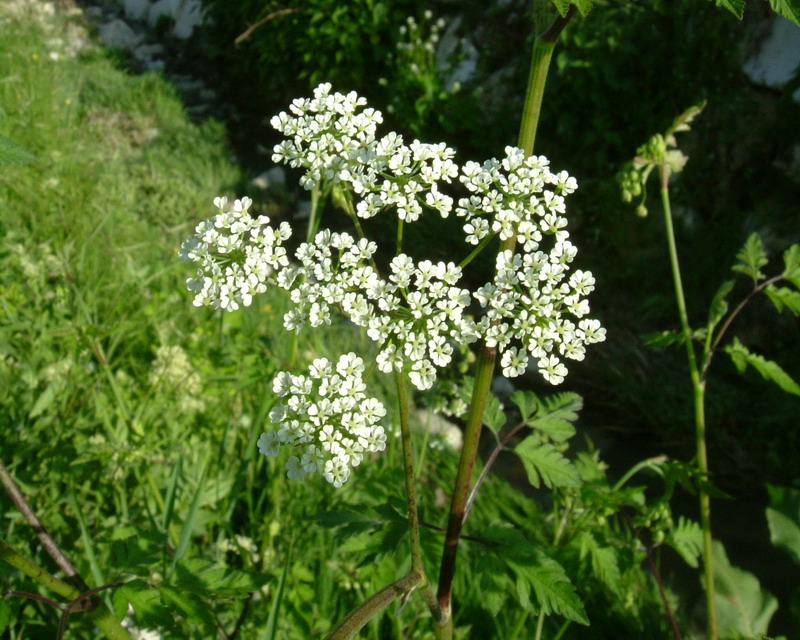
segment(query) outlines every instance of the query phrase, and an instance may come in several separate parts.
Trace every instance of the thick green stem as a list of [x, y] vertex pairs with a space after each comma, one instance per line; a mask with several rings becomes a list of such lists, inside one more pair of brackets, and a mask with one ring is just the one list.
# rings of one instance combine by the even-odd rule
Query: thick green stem
[[410, 574], [398, 580], [376, 593], [356, 608], [327, 635], [325, 640], [349, 640], [374, 616], [386, 608], [392, 601], [418, 587], [425, 579], [423, 575], [413, 570]]
[[[478, 446], [483, 417], [489, 394], [497, 355], [494, 347], [484, 346], [476, 365], [475, 379], [458, 470], [453, 492], [440, 571], [437, 596], [445, 621], [443, 628], [437, 630], [437, 637], [446, 639], [453, 638], [453, 624], [451, 611], [452, 601], [452, 591], [458, 547]], [[519, 135], [519, 145], [527, 155], [532, 155], [547, 74], [555, 45], [561, 32], [575, 12], [575, 6], [571, 5], [566, 15], [558, 17], [547, 31], [539, 36], [534, 44], [529, 76]], [[513, 250], [517, 239], [513, 236], [501, 243], [499, 251]]]
[[532, 154], [539, 121], [542, 101], [548, 72], [555, 45], [563, 29], [575, 13], [575, 5], [570, 5], [567, 14], [563, 17], [559, 16], [546, 32], [537, 37], [533, 47], [527, 87], [518, 141], [518, 146], [524, 150], [528, 156]]
[[703, 535], [703, 551], [707, 616], [707, 640], [717, 640], [717, 632], [715, 604], [715, 591], [712, 556], [712, 543], [710, 505], [710, 499], [704, 485], [708, 477], [708, 465], [705, 432], [705, 419], [704, 402], [705, 384], [698, 367], [684, 296], [671, 213], [668, 183], [668, 168], [662, 164], [661, 169], [661, 196], [665, 219], [665, 224], [677, 303], [690, 370], [693, 390], [698, 471], [702, 480], [698, 491]]
[[484, 347], [478, 360], [470, 408], [465, 428], [463, 444], [452, 499], [439, 577], [438, 600], [443, 613], [451, 625], [451, 609], [452, 585], [455, 573], [456, 558], [465, 509], [470, 487], [478, 446], [483, 417], [489, 394], [496, 357], [496, 349]]
[[[18, 553], [0, 538], [0, 559], [17, 569], [39, 584], [72, 602], [78, 600], [81, 596], [81, 591], [74, 587], [56, 578], [23, 556]], [[122, 626], [110, 610], [98, 599], [96, 608], [89, 613], [94, 623], [104, 634], [110, 640], [131, 640], [131, 636]]]

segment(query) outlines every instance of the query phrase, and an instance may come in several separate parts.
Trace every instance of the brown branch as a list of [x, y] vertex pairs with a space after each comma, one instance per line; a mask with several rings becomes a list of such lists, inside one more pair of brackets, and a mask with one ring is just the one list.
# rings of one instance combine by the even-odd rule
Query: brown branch
[[275, 11], [269, 14], [254, 24], [249, 26], [247, 29], [234, 40], [234, 46], [238, 47], [243, 42], [249, 38], [255, 30], [262, 26], [269, 21], [279, 16], [299, 11], [299, 8], [284, 8]]
[[23, 516], [36, 532], [37, 536], [51, 557], [66, 575], [66, 582], [71, 583], [84, 593], [92, 591], [66, 556], [60, 549], [52, 537], [33, 511], [21, 491], [4, 464], [0, 460], [0, 481]]

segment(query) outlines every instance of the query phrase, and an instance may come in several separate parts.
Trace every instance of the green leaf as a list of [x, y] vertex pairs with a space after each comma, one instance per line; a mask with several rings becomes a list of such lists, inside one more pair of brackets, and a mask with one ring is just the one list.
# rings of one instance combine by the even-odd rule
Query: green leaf
[[546, 615], [557, 614], [580, 624], [588, 625], [589, 622], [582, 604], [575, 591], [574, 587], [566, 575], [562, 566], [554, 560], [540, 554], [534, 563], [528, 564], [509, 562], [509, 566], [513, 569], [517, 577], [517, 592], [523, 607], [529, 609], [534, 606], [529, 597], [532, 590], [541, 609]]
[[766, 288], [765, 292], [780, 313], [784, 306], [795, 316], [800, 315], [800, 292], [794, 290], [787, 287], [776, 287], [771, 285]]
[[592, 8], [595, 0], [573, 0], [573, 3], [577, 8], [582, 17], [586, 16]]
[[778, 365], [774, 362], [770, 361], [759, 355], [752, 353], [735, 337], [733, 344], [726, 346], [725, 351], [729, 354], [740, 373], [745, 371], [748, 364], [757, 370], [765, 379], [773, 382], [785, 391], [796, 395], [800, 395], [800, 386]]
[[480, 577], [479, 586], [481, 597], [481, 603], [489, 612], [492, 616], [496, 616], [506, 601], [508, 594], [513, 592], [513, 585], [503, 562], [492, 553], [486, 553], [480, 563]]
[[800, 288], [800, 245], [795, 244], [785, 251], [783, 256], [785, 268], [781, 275], [797, 287]]
[[732, 267], [733, 271], [742, 273], [749, 276], [755, 281], [765, 277], [760, 268], [766, 265], [768, 261], [760, 237], [757, 233], [752, 233], [743, 246], [737, 254], [737, 259], [740, 261]]
[[566, 16], [569, 7], [572, 3], [571, 0], [552, 0], [554, 5], [562, 17]]
[[713, 558], [715, 593], [715, 600], [720, 637], [729, 636], [755, 638], [767, 634], [770, 619], [778, 607], [778, 602], [768, 591], [763, 591], [756, 577], [749, 573], [731, 566], [728, 559], [723, 545], [718, 541], [713, 541]]
[[490, 393], [487, 400], [487, 404], [484, 412], [483, 423], [486, 426], [496, 434], [506, 424], [506, 416], [503, 410], [502, 405], [497, 397]]
[[194, 594], [162, 584], [160, 590], [162, 597], [166, 604], [171, 605], [184, 617], [189, 621], [198, 624], [203, 624], [209, 626], [215, 626], [215, 621], [210, 609], [199, 597]]
[[22, 146], [0, 134], [0, 164], [15, 164], [20, 165], [29, 163], [35, 160], [35, 156]]
[[578, 419], [578, 412], [583, 408], [583, 400], [581, 396], [572, 392], [565, 392], [548, 397], [541, 401], [538, 412], [532, 420], [528, 422], [529, 426], [544, 432], [551, 438], [558, 442], [563, 442], [575, 435], [575, 429], [572, 423]]
[[666, 543], [678, 552], [691, 568], [698, 568], [698, 558], [701, 553], [703, 544], [703, 537], [702, 529], [698, 523], [681, 516], [676, 527], [675, 526], [666, 538]]
[[577, 487], [580, 483], [580, 477], [576, 469], [571, 462], [567, 459], [551, 444], [543, 443], [535, 436], [529, 436], [518, 445], [514, 450], [521, 460], [528, 475], [529, 480], [534, 487], [538, 488], [542, 482], [549, 488], [558, 487]]
[[773, 545], [786, 549], [792, 556], [796, 563], [800, 566], [800, 490], [773, 486], [767, 486], [770, 497], [770, 506], [765, 510], [770, 532], [770, 538]]
[[712, 332], [721, 319], [724, 317], [728, 310], [729, 306], [725, 299], [734, 287], [734, 280], [726, 280], [719, 288], [715, 294], [710, 306], [707, 330]]
[[741, 21], [746, 4], [745, 0], [715, 0], [716, 6], [726, 9], [736, 16]]
[[58, 388], [57, 382], [53, 382], [42, 392], [34, 404], [28, 416], [31, 420], [39, 416], [45, 412], [53, 402], [57, 396]]
[[800, 4], [795, 0], [770, 0], [770, 5], [775, 12], [799, 26], [800, 26]]
[[11, 606], [6, 599], [0, 599], [0, 633], [2, 633], [9, 625], [11, 621], [11, 617], [12, 613]]
[[161, 626], [172, 626], [174, 621], [169, 613], [165, 610], [158, 590], [148, 587], [142, 580], [135, 580], [119, 587], [120, 598], [125, 598], [134, 608], [137, 626], [154, 628]]
[[539, 400], [534, 392], [517, 390], [510, 397], [511, 401], [519, 408], [522, 420], [526, 422], [532, 416], [538, 411], [539, 405]]
[[642, 339], [645, 345], [655, 348], [661, 348], [675, 344], [683, 344], [684, 340], [682, 331], [675, 331], [665, 330], [663, 331], [647, 334], [642, 336]]
[[267, 575], [254, 571], [233, 569], [217, 565], [203, 558], [194, 558], [178, 563], [171, 585], [184, 591], [211, 598], [224, 597], [244, 597], [265, 585], [271, 578]]
[[593, 573], [613, 592], [617, 594], [621, 593], [621, 575], [615, 550], [609, 546], [602, 546], [590, 532], [582, 532], [575, 538], [580, 546], [581, 558], [583, 558], [588, 554], [590, 558]]

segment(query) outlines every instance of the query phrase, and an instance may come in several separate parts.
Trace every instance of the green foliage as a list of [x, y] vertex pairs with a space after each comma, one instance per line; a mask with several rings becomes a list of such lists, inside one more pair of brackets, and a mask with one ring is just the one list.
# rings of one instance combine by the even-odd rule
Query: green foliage
[[22, 146], [9, 139], [4, 136], [0, 135], [0, 164], [26, 164], [35, 160], [35, 156]]
[[800, 566], [800, 491], [784, 487], [768, 486], [770, 504], [766, 511], [766, 515], [772, 544], [783, 548], [788, 551], [798, 566]]
[[778, 601], [769, 593], [762, 590], [758, 581], [753, 575], [730, 565], [723, 545], [715, 540], [713, 547], [715, 594], [718, 624], [721, 638], [752, 638], [766, 635], [770, 620], [778, 607]]
[[800, 387], [777, 363], [767, 360], [762, 356], [750, 352], [738, 339], [734, 338], [733, 343], [725, 347], [725, 351], [729, 354], [734, 364], [740, 373], [744, 372], [749, 364], [758, 371], [764, 379], [773, 382], [786, 392], [796, 395], [800, 395]]
[[698, 560], [702, 552], [703, 544], [703, 534], [702, 529], [698, 523], [687, 519], [682, 516], [678, 519], [678, 523], [669, 533], [666, 538], [666, 543], [678, 552], [688, 565], [694, 568], [699, 567]]
[[799, 26], [800, 26], [800, 4], [798, 4], [797, 0], [770, 0], [770, 5], [775, 12]]
[[543, 555], [539, 555], [534, 562], [523, 563], [511, 561], [507, 562], [516, 574], [516, 587], [518, 596], [523, 607], [536, 609], [530, 595], [535, 594], [538, 605], [545, 614], [558, 614], [572, 621], [586, 625], [590, 624], [582, 604], [564, 570], [556, 561]]
[[549, 488], [558, 487], [576, 487], [579, 483], [579, 475], [573, 464], [567, 459], [552, 444], [544, 443], [536, 436], [530, 436], [515, 447], [514, 451], [521, 461], [527, 473], [529, 482], [535, 487], [539, 488], [542, 483]]
[[737, 254], [738, 263], [733, 266], [732, 270], [746, 275], [757, 281], [765, 277], [761, 269], [768, 261], [760, 236], [756, 233], [752, 233], [749, 237], [741, 249]]
[[745, 0], [714, 0], [717, 6], [726, 9], [736, 16], [740, 20], [742, 19], [744, 10], [746, 5]]

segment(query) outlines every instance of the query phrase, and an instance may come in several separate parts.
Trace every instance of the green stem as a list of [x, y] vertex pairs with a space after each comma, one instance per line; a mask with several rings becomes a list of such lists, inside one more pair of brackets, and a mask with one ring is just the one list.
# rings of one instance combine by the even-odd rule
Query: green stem
[[[669, 198], [668, 171], [666, 165], [661, 165], [661, 197], [665, 218], [665, 224], [677, 303], [690, 370], [693, 390], [698, 471], [703, 482], [708, 479], [708, 465], [705, 432], [706, 427], [704, 402], [705, 382], [701, 377], [694, 348], [691, 329], [689, 325], [679, 265]], [[701, 520], [703, 534], [703, 551], [707, 616], [707, 640], [717, 640], [717, 631], [714, 593], [715, 589], [713, 572], [710, 498], [702, 482], [698, 488]]]
[[400, 255], [402, 250], [402, 246], [404, 226], [404, 220], [399, 218], [398, 219], [397, 229], [396, 250], [396, 256]]
[[495, 237], [498, 234], [493, 233], [486, 236], [480, 243], [458, 266], [462, 269], [468, 265]]
[[571, 4], [565, 17], [559, 16], [546, 32], [537, 37], [533, 47], [524, 107], [518, 141], [518, 146], [524, 150], [527, 155], [532, 155], [540, 114], [545, 85], [550, 64], [555, 45], [563, 29], [575, 13], [575, 5]]
[[437, 595], [442, 612], [451, 624], [451, 611], [452, 585], [455, 573], [456, 555], [477, 452], [484, 411], [488, 400], [496, 357], [496, 348], [484, 347], [478, 359], [472, 397], [466, 424], [460, 460], [453, 492], [443, 553], [440, 570], [439, 586]]
[[419, 572], [414, 571], [382, 589], [369, 598], [356, 608], [344, 619], [326, 636], [325, 640], [348, 640], [367, 624], [369, 620], [384, 609], [395, 599], [408, 593], [420, 585], [426, 579]]
[[665, 462], [668, 460], [667, 456], [662, 455], [646, 459], [638, 463], [622, 476], [612, 488], [612, 493], [616, 493], [627, 481], [637, 473], [644, 468], [655, 468], [660, 464]]
[[[495, 348], [484, 346], [476, 365], [475, 379], [459, 464], [452, 497], [440, 570], [437, 598], [446, 622], [443, 628], [436, 630], [440, 638], [453, 638], [453, 624], [451, 612], [452, 602], [452, 591], [458, 547], [478, 446], [485, 408], [488, 400], [497, 354]], [[519, 145], [528, 156], [532, 154], [541, 108], [541, 104], [549, 66], [555, 44], [561, 32], [575, 12], [575, 6], [571, 5], [566, 15], [558, 17], [547, 31], [539, 36], [534, 44], [519, 137]], [[501, 243], [499, 251], [513, 250], [517, 239], [513, 236]]]
[[396, 373], [396, 381], [398, 396], [403, 454], [403, 462], [408, 510], [408, 518], [411, 544], [412, 572], [418, 573], [422, 579], [419, 585], [423, 597], [439, 627], [444, 620], [436, 598], [425, 574], [423, 565], [415, 484], [413, 453], [411, 437], [408, 394], [405, 374], [401, 371]]
[[546, 618], [543, 607], [540, 611], [537, 623], [537, 626], [535, 634], [535, 640], [541, 640], [541, 637], [543, 629], [545, 617]]
[[306, 242], [311, 242], [318, 230], [321, 218], [321, 203], [322, 205], [324, 195], [319, 185], [316, 185], [311, 192], [311, 208], [306, 236]]
[[[74, 587], [56, 578], [17, 552], [0, 538], [0, 559], [17, 569], [39, 584], [72, 602], [78, 600], [81, 596], [81, 591]], [[98, 599], [96, 608], [88, 612], [94, 623], [104, 634], [110, 640], [131, 640], [131, 636], [122, 626], [110, 610]]]

